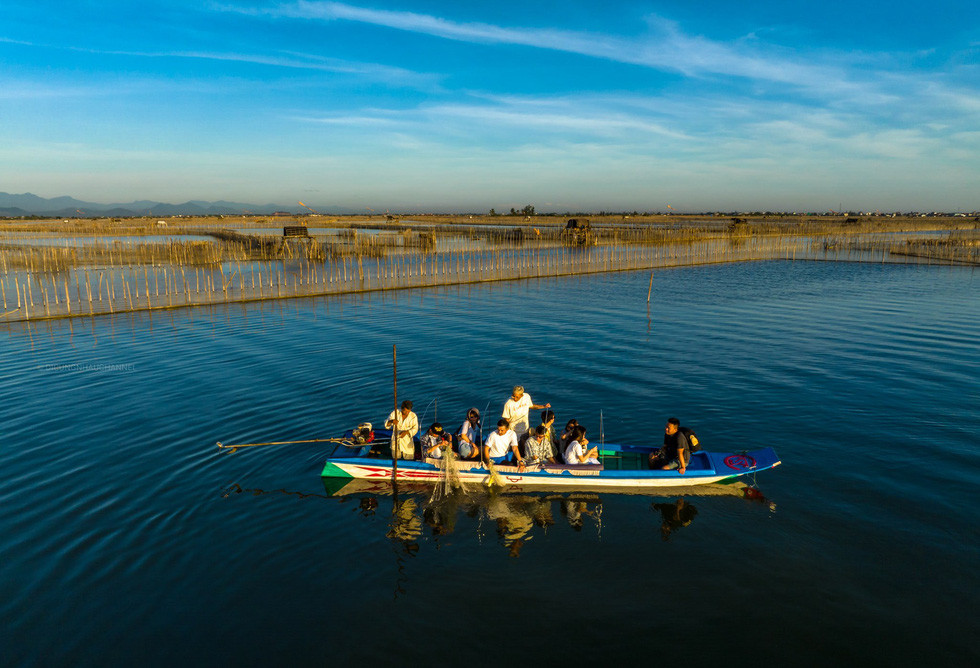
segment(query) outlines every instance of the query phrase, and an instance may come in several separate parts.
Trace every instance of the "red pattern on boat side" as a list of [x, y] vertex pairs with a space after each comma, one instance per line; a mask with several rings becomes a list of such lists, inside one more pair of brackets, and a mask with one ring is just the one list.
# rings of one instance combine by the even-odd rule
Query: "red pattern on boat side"
[[[431, 479], [440, 477], [439, 472], [431, 472], [400, 469], [397, 474], [397, 478], [418, 479]], [[363, 466], [357, 466], [358, 470], [363, 471], [367, 473], [366, 478], [382, 478], [391, 476], [391, 468], [383, 468]]]

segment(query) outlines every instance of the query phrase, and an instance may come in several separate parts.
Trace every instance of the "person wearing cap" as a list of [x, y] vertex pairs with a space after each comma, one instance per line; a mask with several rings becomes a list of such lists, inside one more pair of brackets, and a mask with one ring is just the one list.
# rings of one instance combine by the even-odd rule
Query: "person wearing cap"
[[476, 407], [468, 409], [466, 418], [457, 431], [458, 441], [458, 450], [460, 458], [465, 459], [478, 459], [480, 452], [480, 447], [482, 440], [482, 429], [480, 423], [480, 413]]
[[385, 423], [386, 428], [393, 429], [397, 426], [398, 431], [397, 440], [397, 446], [398, 458], [405, 459], [414, 459], [414, 436], [419, 432], [419, 424], [417, 415], [412, 410], [413, 404], [410, 400], [406, 400], [401, 403], [400, 411], [391, 413]]
[[528, 414], [531, 409], [537, 410], [551, 407], [550, 403], [539, 405], [534, 404], [529, 394], [526, 394], [523, 386], [517, 385], [513, 389], [511, 398], [505, 404], [502, 414], [502, 418], [508, 420], [510, 427], [518, 437], [528, 431], [529, 427]]
[[435, 421], [428, 429], [421, 439], [421, 443], [424, 457], [435, 459], [441, 459], [443, 455], [443, 448], [450, 447], [450, 441], [441, 424]]

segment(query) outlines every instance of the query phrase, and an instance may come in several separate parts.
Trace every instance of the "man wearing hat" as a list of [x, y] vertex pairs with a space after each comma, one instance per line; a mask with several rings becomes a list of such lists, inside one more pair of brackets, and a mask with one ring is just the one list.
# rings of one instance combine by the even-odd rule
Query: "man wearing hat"
[[450, 441], [441, 424], [437, 422], [431, 425], [421, 439], [421, 444], [425, 458], [440, 459], [443, 455], [443, 448], [450, 448]]

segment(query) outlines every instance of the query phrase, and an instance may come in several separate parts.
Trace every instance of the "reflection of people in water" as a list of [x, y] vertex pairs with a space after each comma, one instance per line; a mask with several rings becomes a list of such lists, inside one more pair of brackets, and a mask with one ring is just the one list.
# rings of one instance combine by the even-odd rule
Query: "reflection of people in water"
[[530, 532], [533, 526], [533, 520], [523, 507], [521, 498], [510, 498], [499, 496], [490, 499], [486, 507], [488, 517], [496, 522], [498, 535], [505, 547], [511, 547], [519, 541], [522, 545], [524, 539]]
[[665, 541], [669, 539], [671, 532], [675, 531], [680, 528], [690, 525], [697, 513], [697, 509], [691, 504], [687, 502], [681, 497], [675, 503], [651, 504], [652, 509], [661, 513], [662, 519], [661, 529], [662, 539]]
[[423, 517], [425, 522], [430, 528], [433, 536], [447, 535], [453, 533], [460, 505], [453, 497], [447, 497], [436, 503], [426, 506], [423, 511]]
[[[581, 531], [584, 525], [584, 516], [587, 515], [595, 518], [598, 512], [589, 509], [587, 502], [582, 500], [567, 499], [563, 499], [561, 505], [561, 510], [566, 517], [571, 527], [577, 531]], [[597, 510], [601, 507], [601, 504], [597, 504]]]
[[[561, 511], [573, 529], [580, 532], [586, 523], [586, 516], [591, 517], [597, 525], [601, 525], [601, 503], [597, 497], [585, 496], [566, 497], [562, 495], [482, 495], [451, 496], [436, 502], [427, 502], [420, 496], [409, 494], [395, 499], [387, 536], [400, 548], [399, 552], [413, 557], [425, 541], [422, 533], [430, 533], [437, 542], [440, 537], [454, 533], [461, 515], [477, 521], [480, 516], [487, 518], [494, 527], [500, 544], [514, 557], [518, 557], [523, 546], [533, 538], [536, 527], [545, 529], [555, 524], [553, 503], [559, 501]], [[357, 509], [362, 515], [373, 515], [378, 509], [376, 496], [361, 500]]]
[[548, 527], [554, 524], [551, 499], [530, 495], [525, 496], [513, 496], [505, 499], [498, 497], [487, 505], [488, 516], [497, 521], [497, 533], [503, 545], [509, 548], [510, 557], [519, 557], [521, 549], [527, 541], [533, 538], [532, 531], [534, 527]]
[[406, 544], [406, 548], [415, 543], [422, 533], [422, 521], [418, 513], [418, 502], [414, 497], [408, 496], [396, 501], [389, 530], [386, 537], [400, 541]]

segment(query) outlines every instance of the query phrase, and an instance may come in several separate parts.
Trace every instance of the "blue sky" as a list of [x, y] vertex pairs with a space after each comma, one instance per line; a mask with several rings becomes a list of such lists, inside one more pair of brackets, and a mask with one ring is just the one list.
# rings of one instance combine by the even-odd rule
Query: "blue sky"
[[540, 211], [639, 210], [808, 210], [980, 210], [980, 2], [880, 2], [576, 1], [462, 3], [431, 0], [398, 2], [92, 1], [3, 0], [0, 14], [0, 190], [103, 202], [217, 200], [403, 210], [502, 210], [532, 204]]

